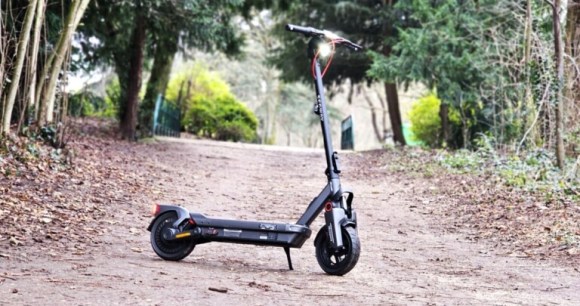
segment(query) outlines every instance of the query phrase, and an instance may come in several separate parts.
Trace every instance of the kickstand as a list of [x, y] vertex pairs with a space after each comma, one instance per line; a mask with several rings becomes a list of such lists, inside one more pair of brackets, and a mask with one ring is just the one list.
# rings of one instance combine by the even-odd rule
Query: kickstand
[[293, 270], [293, 269], [290, 253], [290, 248], [288, 247], [284, 247], [284, 250], [286, 254], [288, 262], [289, 268], [289, 270]]

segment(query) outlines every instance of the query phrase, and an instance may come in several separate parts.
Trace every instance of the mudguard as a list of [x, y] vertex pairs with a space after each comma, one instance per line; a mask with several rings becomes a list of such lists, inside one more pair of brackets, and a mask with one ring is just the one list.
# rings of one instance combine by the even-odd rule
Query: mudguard
[[154, 218], [151, 222], [147, 229], [149, 231], [151, 231], [153, 225], [157, 218], [165, 213], [169, 212], [174, 211], [177, 213], [178, 219], [174, 222], [173, 226], [176, 228], [183, 222], [186, 220], [191, 218], [188, 210], [182, 207], [173, 205], [158, 205], [159, 208], [157, 213]]

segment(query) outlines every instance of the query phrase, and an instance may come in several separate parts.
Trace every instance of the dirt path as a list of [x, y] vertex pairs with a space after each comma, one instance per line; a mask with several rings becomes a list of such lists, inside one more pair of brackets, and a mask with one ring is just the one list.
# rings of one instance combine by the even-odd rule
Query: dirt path
[[[188, 258], [178, 263], [161, 261], [151, 250], [147, 230], [150, 204], [159, 202], [180, 204], [190, 209], [214, 216], [287, 222], [297, 220], [305, 206], [325, 185], [322, 151], [293, 149], [201, 141], [164, 139], [133, 153], [143, 156], [143, 165], [126, 165], [139, 170], [150, 186], [149, 191], [116, 204], [116, 218], [104, 220], [98, 225], [108, 227], [103, 241], [82, 254], [65, 250], [43, 251], [29, 247], [14, 248], [3, 251], [10, 258], [0, 258], [0, 305], [61, 304], [93, 305], [104, 304], [174, 305], [188, 303], [203, 305], [261, 305], [284, 304], [307, 305], [399, 305], [578, 305], [580, 301], [580, 273], [572, 267], [564, 267], [549, 262], [497, 255], [502, 250], [495, 250], [485, 242], [471, 243], [458, 234], [445, 233], [432, 213], [438, 199], [416, 202], [420, 189], [429, 187], [411, 179], [386, 176], [371, 180], [356, 169], [370, 165], [359, 165], [355, 154], [342, 154], [344, 184], [354, 187], [362, 250], [358, 266], [344, 277], [326, 276], [317, 264], [311, 238], [300, 250], [292, 250], [295, 271], [288, 271], [283, 249], [216, 243], [198, 246]], [[323, 218], [319, 217], [312, 226], [314, 234], [320, 228]], [[211, 292], [208, 287], [227, 288], [227, 293]]]

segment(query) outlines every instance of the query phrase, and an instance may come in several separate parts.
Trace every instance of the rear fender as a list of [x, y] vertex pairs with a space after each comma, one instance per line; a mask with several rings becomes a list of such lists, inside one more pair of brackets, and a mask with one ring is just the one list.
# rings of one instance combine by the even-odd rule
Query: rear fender
[[173, 223], [173, 227], [176, 228], [183, 222], [191, 218], [188, 210], [182, 207], [173, 205], [158, 205], [159, 208], [157, 213], [154, 218], [151, 222], [147, 229], [150, 232], [154, 223], [159, 217], [160, 216], [168, 212], [174, 211], [177, 215], [177, 220]]

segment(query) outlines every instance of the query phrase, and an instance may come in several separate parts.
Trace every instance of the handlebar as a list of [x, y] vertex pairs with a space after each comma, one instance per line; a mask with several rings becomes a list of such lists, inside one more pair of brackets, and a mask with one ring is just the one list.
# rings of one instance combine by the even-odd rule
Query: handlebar
[[340, 44], [345, 46], [355, 51], [359, 51], [363, 49], [360, 45], [354, 43], [331, 32], [326, 30], [320, 30], [310, 27], [306, 27], [289, 24], [285, 27], [287, 31], [300, 33], [308, 37], [316, 36], [325, 38], [331, 40], [333, 40], [336, 44]]
[[311, 27], [305, 27], [289, 24], [288, 23], [285, 27], [287, 31], [295, 32], [303, 34], [306, 36], [324, 36], [324, 34], [322, 31], [315, 29]]

